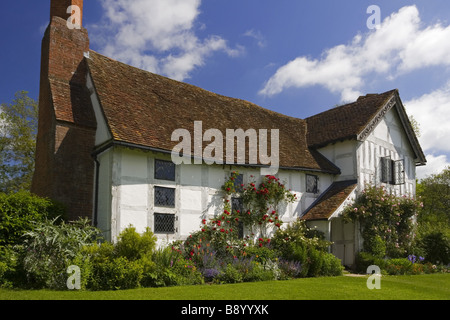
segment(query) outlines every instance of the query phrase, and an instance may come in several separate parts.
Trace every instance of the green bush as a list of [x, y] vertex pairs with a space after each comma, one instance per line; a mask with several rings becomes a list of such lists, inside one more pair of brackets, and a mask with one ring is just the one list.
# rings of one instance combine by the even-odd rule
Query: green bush
[[322, 269], [320, 273], [321, 276], [338, 276], [342, 275], [344, 268], [341, 263], [341, 260], [334, 256], [333, 254], [329, 253], [322, 253]]
[[218, 282], [223, 283], [238, 283], [243, 282], [243, 275], [232, 263], [228, 263], [216, 279]]
[[13, 284], [16, 272], [17, 264], [17, 255], [13, 249], [9, 246], [7, 247], [0, 248], [0, 287], [4, 287], [8, 288], [13, 286]]
[[142, 282], [146, 277], [145, 275], [151, 272], [154, 268], [154, 263], [152, 257], [156, 244], [156, 238], [148, 227], [143, 234], [137, 233], [135, 228], [130, 226], [121, 232], [115, 245], [109, 242], [84, 246], [77, 256], [73, 259], [71, 263], [80, 267], [81, 273], [82, 288], [94, 290], [108, 290], [129, 289], [141, 286]]
[[390, 275], [401, 275], [408, 274], [412, 273], [413, 269], [413, 263], [407, 259], [405, 258], [397, 258], [395, 259], [391, 259], [386, 261], [384, 268], [385, 271]]
[[382, 259], [373, 255], [373, 254], [365, 252], [360, 252], [356, 255], [355, 260], [355, 271], [359, 273], [366, 273], [369, 266], [374, 265], [378, 266], [381, 269], [383, 269], [385, 264], [385, 260]]
[[184, 258], [180, 251], [175, 250], [171, 247], [165, 247], [154, 251], [153, 258], [154, 265], [144, 274], [143, 285], [147, 287], [161, 287], [181, 285], [191, 285], [203, 283], [203, 278], [201, 273], [191, 261]]
[[133, 261], [143, 258], [145, 256], [149, 255], [151, 256], [156, 247], [157, 238], [155, 237], [150, 228], [146, 228], [146, 231], [142, 234], [137, 233], [134, 227], [130, 226], [123, 231], [118, 237], [118, 241], [115, 247], [116, 253], [119, 256], [126, 257], [128, 260]]
[[386, 243], [381, 237], [381, 236], [374, 233], [370, 235], [368, 235], [366, 230], [363, 232], [367, 233], [362, 237], [365, 239], [364, 244], [364, 251], [365, 251], [371, 254], [376, 257], [380, 258], [384, 258], [386, 254]]
[[130, 261], [125, 257], [120, 256], [118, 257], [110, 257], [106, 258], [101, 262], [94, 262], [92, 267], [91, 280], [89, 288], [93, 290], [109, 290], [132, 289], [139, 287], [143, 274], [143, 266], [137, 261]]
[[130, 289], [138, 287], [143, 276], [144, 266], [138, 261], [129, 261], [126, 257], [117, 255], [114, 245], [108, 242], [98, 244], [94, 244], [85, 246], [78, 256], [72, 262], [73, 265], [77, 265], [81, 270], [82, 288], [93, 290], [109, 290]]
[[18, 254], [18, 278], [22, 278], [23, 283], [18, 283], [18, 285], [35, 288], [42, 288], [61, 289], [66, 287], [67, 274], [66, 272], [67, 268], [85, 245], [95, 242], [100, 234], [100, 230], [91, 226], [89, 220], [83, 219], [70, 223], [64, 223], [56, 224], [56, 219], [35, 223], [33, 229], [25, 233], [22, 245], [16, 246]]
[[439, 231], [434, 231], [426, 235], [420, 240], [419, 245], [423, 250], [425, 256], [425, 260], [434, 264], [442, 264], [447, 265], [450, 261], [450, 241], [443, 232]]
[[21, 244], [23, 233], [32, 230], [34, 223], [42, 222], [47, 219], [52, 220], [58, 217], [64, 218], [65, 212], [63, 206], [45, 198], [42, 198], [25, 191], [8, 194], [0, 193], [0, 247], [10, 245]]

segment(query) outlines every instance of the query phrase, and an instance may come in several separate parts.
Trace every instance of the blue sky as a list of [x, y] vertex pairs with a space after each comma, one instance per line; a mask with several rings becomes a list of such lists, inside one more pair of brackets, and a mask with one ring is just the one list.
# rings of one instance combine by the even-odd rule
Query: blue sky
[[[83, 24], [89, 31], [92, 49], [129, 64], [193, 84], [216, 93], [247, 100], [272, 110], [296, 117], [304, 118], [369, 93], [378, 93], [397, 88], [408, 112], [420, 123], [422, 132], [420, 141], [430, 163], [427, 167], [418, 169], [419, 177], [438, 172], [450, 163], [450, 145], [446, 141], [450, 134], [450, 18], [450, 0], [395, 1], [331, 0], [312, 1], [272, 0], [84, 0]], [[38, 99], [41, 39], [49, 20], [49, 0], [16, 0], [0, 2], [0, 11], [3, 17], [0, 21], [1, 43], [0, 58], [0, 102], [10, 102], [17, 91], [28, 90], [31, 97]], [[370, 5], [376, 5], [380, 10], [380, 24], [378, 29], [368, 29], [367, 21], [372, 19], [374, 12], [366, 12]]]

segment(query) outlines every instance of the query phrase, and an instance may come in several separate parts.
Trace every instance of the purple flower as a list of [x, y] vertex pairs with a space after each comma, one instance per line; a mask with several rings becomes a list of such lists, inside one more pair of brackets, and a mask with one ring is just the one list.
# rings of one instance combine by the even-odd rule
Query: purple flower
[[219, 270], [218, 270], [214, 268], [206, 268], [208, 269], [204, 269], [202, 273], [206, 280], [210, 281], [214, 279], [214, 278], [220, 274]]

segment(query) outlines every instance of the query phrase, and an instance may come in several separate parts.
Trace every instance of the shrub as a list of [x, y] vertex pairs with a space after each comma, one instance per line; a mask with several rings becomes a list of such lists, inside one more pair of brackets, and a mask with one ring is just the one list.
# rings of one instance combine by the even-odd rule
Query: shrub
[[100, 231], [96, 228], [91, 226], [88, 219], [83, 219], [70, 223], [64, 223], [56, 224], [56, 219], [33, 224], [34, 228], [24, 234], [24, 238], [23, 245], [17, 247], [19, 252], [18, 268], [18, 272], [22, 273], [22, 277], [25, 282], [21, 285], [37, 288], [45, 288], [60, 289], [66, 287], [67, 274], [66, 270], [70, 263], [78, 254], [85, 245], [93, 243], [97, 240]]
[[302, 264], [298, 261], [290, 261], [281, 259], [278, 261], [278, 265], [281, 272], [279, 278], [281, 280], [286, 280], [294, 278], [300, 277], [302, 270]]
[[143, 272], [143, 266], [137, 261], [129, 261], [126, 257], [120, 256], [118, 257], [107, 257], [101, 262], [95, 261], [93, 264], [89, 288], [93, 290], [108, 290], [131, 289], [139, 287]]
[[12, 248], [9, 246], [7, 247], [0, 248], [0, 287], [4, 287], [8, 288], [13, 286], [14, 278], [16, 272], [17, 262], [17, 255]]
[[154, 252], [153, 257], [154, 265], [144, 275], [144, 286], [159, 287], [182, 285], [191, 285], [204, 283], [202, 274], [190, 260], [186, 260], [181, 253], [182, 252], [171, 247], [159, 248]]
[[118, 238], [118, 241], [115, 247], [116, 255], [124, 257], [131, 261], [134, 261], [142, 258], [147, 255], [151, 256], [156, 246], [157, 239], [154, 235], [150, 228], [146, 228], [146, 231], [142, 234], [137, 233], [134, 227], [130, 226], [121, 232]]
[[322, 260], [323, 258], [322, 269], [320, 275], [325, 276], [341, 276], [344, 268], [341, 263], [341, 260], [334, 256], [333, 254], [329, 253], [322, 253]]
[[371, 265], [376, 265], [382, 269], [383, 269], [385, 264], [385, 260], [384, 260], [366, 252], [360, 252], [356, 255], [355, 260], [355, 271], [359, 273], [365, 273], [367, 272], [367, 268]]
[[419, 246], [423, 249], [426, 261], [436, 264], [442, 264], [447, 265], [450, 261], [450, 242], [443, 232], [438, 231], [434, 231], [424, 236], [420, 241]]
[[402, 275], [411, 273], [413, 269], [413, 263], [407, 259], [405, 258], [394, 258], [396, 259], [391, 259], [386, 261], [384, 268], [386, 272], [390, 275]]
[[32, 230], [34, 223], [42, 222], [47, 219], [52, 220], [58, 217], [64, 218], [65, 214], [65, 210], [61, 205], [46, 198], [42, 198], [25, 191], [8, 194], [0, 193], [0, 247], [10, 245], [16, 245], [21, 243], [23, 233]]
[[151, 276], [155, 269], [155, 264], [152, 260], [156, 245], [156, 238], [149, 228], [142, 234], [137, 233], [135, 228], [131, 226], [122, 231], [119, 236], [116, 244], [106, 242], [99, 244], [92, 244], [84, 247], [77, 257], [72, 260], [72, 264], [79, 266], [82, 273], [82, 288], [97, 290], [106, 290], [129, 289], [152, 284]]
[[219, 281], [217, 282], [226, 283], [238, 283], [243, 282], [243, 276], [241, 272], [231, 263], [228, 263], [216, 279]]
[[359, 222], [363, 230], [362, 234], [364, 242], [364, 250], [379, 257], [382, 253], [385, 244], [385, 254], [390, 257], [404, 257], [410, 250], [412, 243], [412, 236], [414, 225], [414, 218], [420, 205], [417, 200], [405, 196], [399, 197], [394, 194], [389, 192], [382, 187], [377, 187], [369, 186], [359, 195], [353, 204], [346, 207], [343, 212], [344, 221]]
[[368, 252], [369, 253], [378, 258], [384, 258], [386, 254], [386, 242], [382, 239], [380, 235], [376, 234], [369, 235], [367, 231], [366, 229], [364, 234], [363, 237], [365, 239], [364, 244], [364, 251]]

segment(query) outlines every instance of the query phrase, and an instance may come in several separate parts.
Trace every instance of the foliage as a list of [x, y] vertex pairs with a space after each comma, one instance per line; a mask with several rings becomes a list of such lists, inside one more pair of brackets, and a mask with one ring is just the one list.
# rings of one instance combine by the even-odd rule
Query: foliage
[[137, 233], [135, 228], [133, 226], [129, 226], [129, 227], [122, 231], [118, 238], [118, 241], [115, 247], [116, 253], [118, 256], [122, 256], [126, 258], [131, 261], [139, 260], [150, 254], [154, 251], [156, 247], [156, 243], [157, 239], [149, 228], [142, 234]]
[[[286, 189], [283, 183], [277, 177], [270, 175], [264, 176], [260, 184], [256, 186], [255, 181], [250, 182], [246, 185], [242, 184], [237, 187], [235, 182], [239, 174], [237, 171], [233, 171], [230, 177], [221, 188], [224, 193], [224, 209], [223, 214], [213, 220], [211, 226], [212, 230], [217, 230], [226, 235], [230, 235], [230, 237], [236, 237], [240, 223], [253, 234], [259, 231], [259, 236], [266, 236], [269, 229], [275, 227], [280, 228], [282, 224], [279, 214], [278, 209], [279, 204], [283, 202], [287, 203], [292, 202], [296, 199], [296, 196]], [[245, 209], [241, 211], [237, 210], [232, 210], [230, 200], [231, 196], [234, 196], [242, 199]], [[207, 231], [208, 225], [204, 219], [203, 224], [205, 225], [204, 230]]]
[[32, 177], [34, 169], [34, 159], [37, 130], [38, 116], [38, 103], [27, 95], [27, 91], [20, 91], [15, 94], [15, 98], [11, 104], [1, 104], [0, 109], [0, 192], [15, 192], [21, 190], [29, 190], [31, 186]]
[[387, 273], [391, 275], [402, 275], [411, 273], [413, 269], [413, 263], [409, 260], [405, 258], [394, 258], [396, 259], [391, 259], [387, 260], [384, 267]]
[[148, 227], [142, 235], [137, 233], [135, 228], [131, 226], [122, 231], [115, 244], [108, 242], [97, 244], [89, 244], [83, 247], [78, 256], [73, 259], [71, 263], [80, 267], [82, 276], [82, 287], [87, 289], [96, 290], [109, 290], [128, 289], [135, 288], [140, 286], [145, 274], [153, 270], [154, 266], [152, 259], [152, 255], [156, 245], [156, 238]]
[[280, 218], [278, 207], [281, 202], [288, 203], [293, 202], [296, 198], [296, 196], [286, 189], [280, 179], [272, 175], [266, 175], [258, 186], [254, 182], [250, 182], [243, 190], [242, 196], [244, 204], [246, 208], [245, 212], [241, 212], [240, 216], [245, 226], [253, 232], [254, 232], [258, 229], [261, 236], [267, 236], [267, 231], [269, 227], [274, 227], [280, 228], [283, 222]]
[[439, 231], [435, 231], [427, 234], [419, 241], [419, 245], [424, 251], [425, 260], [434, 264], [442, 264], [446, 265], [450, 263], [450, 241], [448, 237], [444, 233]]
[[45, 221], [45, 219], [54, 219], [57, 217], [64, 217], [65, 211], [61, 205], [48, 199], [36, 196], [26, 191], [19, 191], [21, 192], [6, 194], [0, 192], [0, 246], [14, 245], [22, 242], [22, 234], [32, 229], [35, 223]]
[[152, 269], [145, 275], [146, 279], [144, 283], [145, 286], [158, 287], [163, 287], [181, 285], [191, 285], [203, 283], [203, 279], [202, 274], [198, 271], [196, 266], [189, 260], [184, 258], [181, 252], [171, 247], [159, 248], [154, 252], [153, 257], [154, 265]]
[[436, 227], [440, 229], [438, 230], [449, 233], [450, 227], [450, 167], [446, 167], [441, 173], [431, 175], [417, 183], [417, 195], [423, 203], [423, 207], [418, 216], [419, 225], [429, 224], [433, 227], [432, 231], [436, 231]]
[[35, 288], [54, 288], [60, 289], [66, 286], [67, 275], [66, 271], [72, 259], [74, 259], [85, 245], [93, 243], [97, 240], [100, 232], [97, 228], [91, 226], [89, 220], [83, 219], [69, 223], [62, 222], [56, 223], [57, 219], [36, 223], [33, 229], [25, 233], [23, 243], [17, 247], [19, 254], [18, 270], [26, 281], [23, 285]]
[[384, 269], [385, 263], [386, 261], [382, 258], [376, 256], [372, 254], [367, 252], [362, 251], [358, 253], [357, 254], [355, 258], [355, 271], [358, 273], [366, 273], [367, 270], [369, 266], [374, 265], [378, 266], [380, 269]]
[[344, 221], [359, 222], [364, 243], [364, 251], [380, 257], [384, 253], [390, 257], [401, 257], [407, 255], [410, 250], [413, 243], [414, 233], [414, 218], [421, 203], [415, 199], [405, 196], [399, 197], [389, 192], [382, 187], [376, 187], [368, 186], [362, 193], [353, 204], [345, 208], [343, 214]]
[[14, 282], [16, 282], [17, 254], [10, 245], [6, 247], [0, 247], [0, 287], [8, 288], [13, 287]]
[[441, 173], [431, 175], [417, 183], [417, 194], [423, 202], [423, 207], [418, 216], [418, 249], [428, 262], [435, 264], [448, 264], [450, 261], [450, 173], [450, 167], [446, 167]]

